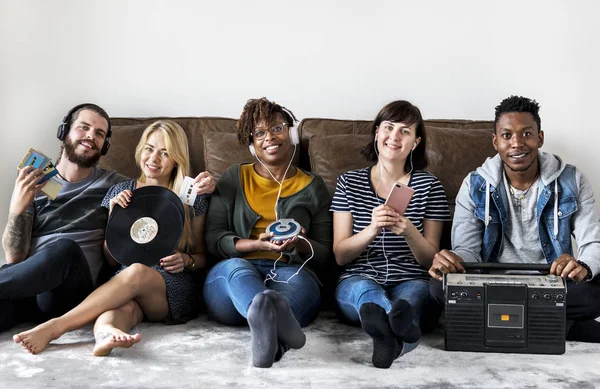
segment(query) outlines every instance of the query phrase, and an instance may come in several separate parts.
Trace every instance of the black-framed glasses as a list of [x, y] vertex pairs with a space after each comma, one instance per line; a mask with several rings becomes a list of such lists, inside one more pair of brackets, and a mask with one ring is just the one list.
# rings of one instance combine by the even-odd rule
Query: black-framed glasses
[[287, 125], [287, 123], [278, 123], [280, 124], [276, 124], [269, 128], [258, 128], [254, 131], [253, 136], [253, 138], [257, 140], [261, 140], [265, 138], [267, 134], [267, 132], [269, 132], [273, 135], [278, 135], [282, 133], [284, 129]]

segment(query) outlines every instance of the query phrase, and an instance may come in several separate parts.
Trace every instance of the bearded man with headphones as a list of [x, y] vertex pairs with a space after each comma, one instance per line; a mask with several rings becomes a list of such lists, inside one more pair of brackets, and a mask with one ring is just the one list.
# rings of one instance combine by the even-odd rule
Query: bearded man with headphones
[[30, 166], [21, 169], [17, 176], [10, 204], [9, 217], [2, 239], [7, 262], [0, 270], [0, 333], [24, 321], [40, 321], [61, 315], [78, 304], [94, 289], [103, 263], [102, 248], [108, 211], [100, 205], [109, 187], [126, 179], [123, 175], [95, 167], [100, 158], [109, 151], [111, 131], [110, 119], [105, 110], [94, 104], [86, 103], [75, 106], [67, 113], [58, 127], [57, 138], [63, 142], [59, 158], [55, 166], [59, 173], [55, 178], [62, 184], [61, 191], [53, 201], [39, 190], [47, 183], [37, 184], [43, 175], [42, 169], [34, 169]]

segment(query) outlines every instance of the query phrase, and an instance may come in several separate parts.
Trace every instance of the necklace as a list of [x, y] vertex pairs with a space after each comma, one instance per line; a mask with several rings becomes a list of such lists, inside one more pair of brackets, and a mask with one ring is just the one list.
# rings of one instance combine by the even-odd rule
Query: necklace
[[[536, 181], [537, 183], [538, 175], [537, 173], [535, 177], [526, 189], [518, 196], [515, 193], [515, 189], [509, 181], [509, 189], [511, 194], [515, 200], [520, 200], [524, 198], [528, 193], [531, 188]], [[508, 182], [508, 178], [507, 176], [507, 180]]]

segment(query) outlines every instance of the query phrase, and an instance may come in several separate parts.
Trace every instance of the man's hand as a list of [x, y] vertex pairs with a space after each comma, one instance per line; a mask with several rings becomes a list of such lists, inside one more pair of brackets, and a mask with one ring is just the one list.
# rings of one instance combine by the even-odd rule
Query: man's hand
[[551, 266], [550, 273], [551, 274], [563, 277], [563, 278], [567, 277], [576, 282], [580, 282], [586, 279], [588, 275], [588, 270], [573, 257], [568, 254], [563, 254], [553, 262]]
[[17, 176], [9, 209], [9, 214], [18, 215], [22, 215], [33, 202], [36, 192], [46, 185], [47, 181], [38, 185], [37, 182], [43, 177], [44, 173], [42, 169], [35, 169], [31, 166], [26, 166], [20, 170]]
[[435, 254], [431, 268], [429, 270], [429, 274], [434, 278], [441, 281], [443, 278], [442, 274], [455, 273], [460, 272], [464, 274], [465, 270], [461, 263], [463, 260], [461, 257], [453, 253], [445, 249]]

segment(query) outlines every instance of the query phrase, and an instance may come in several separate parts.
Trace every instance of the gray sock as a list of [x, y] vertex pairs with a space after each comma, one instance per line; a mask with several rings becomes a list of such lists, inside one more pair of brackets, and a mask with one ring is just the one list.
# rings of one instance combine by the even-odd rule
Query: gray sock
[[306, 344], [306, 337], [297, 320], [293, 314], [289, 305], [285, 298], [279, 293], [273, 290], [267, 290], [262, 293], [270, 297], [276, 310], [277, 316], [277, 333], [279, 341], [290, 348], [295, 349], [300, 349]]
[[252, 362], [254, 367], [265, 368], [271, 367], [273, 363], [278, 349], [277, 332], [277, 317], [275, 307], [270, 297], [262, 293], [260, 293], [255, 296], [250, 305], [247, 318], [251, 333]]

